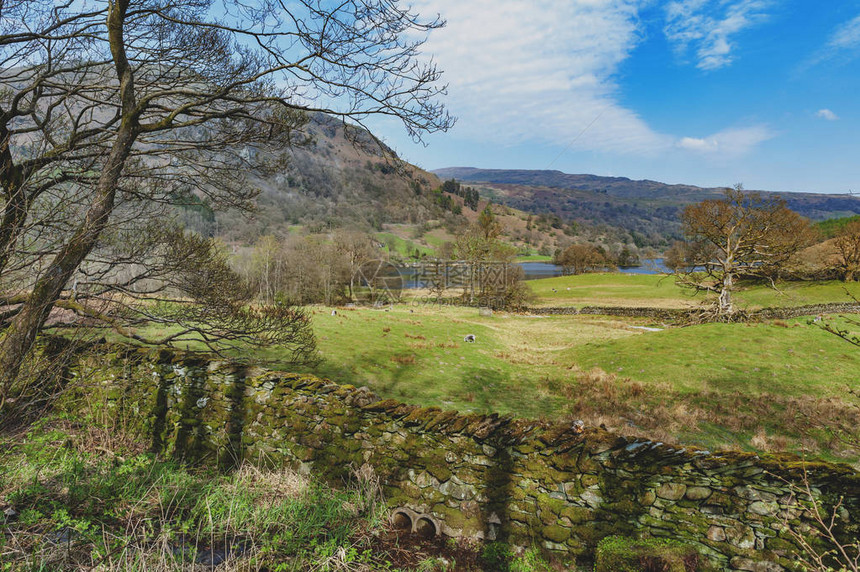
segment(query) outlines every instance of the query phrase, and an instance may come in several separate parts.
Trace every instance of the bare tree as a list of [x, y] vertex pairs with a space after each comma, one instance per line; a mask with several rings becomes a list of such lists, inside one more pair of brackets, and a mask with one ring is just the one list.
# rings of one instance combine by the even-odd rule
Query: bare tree
[[833, 241], [839, 257], [838, 267], [842, 274], [843, 280], [847, 282], [855, 280], [860, 276], [860, 219], [849, 222], [838, 234]]
[[738, 280], [743, 277], [766, 279], [772, 284], [787, 262], [801, 249], [812, 242], [813, 232], [808, 221], [786, 207], [785, 202], [778, 198], [766, 198], [756, 193], [745, 193], [741, 184], [727, 190], [723, 199], [708, 200], [685, 207], [681, 217], [687, 242], [674, 247], [684, 252], [674, 252], [672, 256], [677, 283], [698, 291], [717, 293], [716, 313], [720, 316], [731, 316], [735, 311], [732, 296], [736, 289]]
[[56, 302], [75, 297], [74, 277], [93, 270], [115, 279], [118, 273], [103, 274], [101, 265], [91, 260], [112, 228], [132, 228], [144, 213], [159, 217], [190, 197], [204, 198], [214, 206], [249, 207], [255, 196], [254, 178], [272, 149], [295, 143], [309, 112], [326, 112], [361, 126], [368, 116], [379, 114], [397, 117], [413, 137], [450, 127], [452, 120], [437, 99], [444, 91], [435, 66], [422, 63], [419, 51], [425, 34], [443, 24], [439, 19], [426, 21], [393, 0], [347, 0], [341, 3], [306, 0], [288, 3], [276, 0], [6, 0], [0, 4], [0, 182], [3, 194], [0, 234], [0, 278], [6, 325], [0, 345], [0, 401], [8, 390]]

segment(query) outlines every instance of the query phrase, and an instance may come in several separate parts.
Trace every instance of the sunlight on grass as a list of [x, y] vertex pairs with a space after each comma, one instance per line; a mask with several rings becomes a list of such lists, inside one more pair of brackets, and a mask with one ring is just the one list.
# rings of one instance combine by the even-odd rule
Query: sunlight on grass
[[[668, 308], [684, 308], [698, 306], [709, 299], [703, 294], [697, 294], [676, 285], [672, 276], [623, 274], [619, 273], [591, 273], [582, 275], [557, 277], [527, 281], [528, 285], [539, 298], [537, 306], [574, 306], [579, 307], [588, 305], [623, 306], [646, 306]], [[735, 296], [738, 306], [742, 308], [780, 307], [852, 301], [852, 296], [860, 299], [860, 283], [845, 283], [837, 281], [818, 282], [794, 282], [778, 283], [776, 289], [760, 284], [741, 286]]]

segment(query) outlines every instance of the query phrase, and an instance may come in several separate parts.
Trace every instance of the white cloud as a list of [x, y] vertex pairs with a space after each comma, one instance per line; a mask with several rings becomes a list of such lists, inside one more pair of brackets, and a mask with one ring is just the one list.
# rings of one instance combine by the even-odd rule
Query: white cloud
[[[641, 116], [620, 101], [617, 71], [644, 38], [637, 12], [648, 0], [416, 0], [414, 9], [427, 17], [439, 13], [447, 20], [447, 27], [433, 32], [422, 50], [444, 70], [443, 81], [450, 85], [446, 103], [458, 120], [452, 135], [461, 139], [511, 146], [527, 143], [551, 144], [572, 152], [582, 151], [655, 157], [697, 146], [697, 142], [653, 130]], [[742, 145], [740, 134], [726, 131], [703, 141], [703, 146], [718, 145], [711, 153], [736, 155], [738, 149], [752, 150], [754, 137]]]
[[695, 51], [696, 67], [703, 70], [713, 70], [728, 66], [734, 59], [732, 52], [735, 47], [730, 38], [744, 30], [760, 23], [767, 18], [766, 10], [771, 4], [771, 0], [674, 0], [665, 7], [666, 21], [664, 33], [680, 55], [685, 55], [689, 50]]
[[860, 54], [860, 16], [857, 16], [852, 19], [845, 22], [839, 26], [832, 32], [825, 45], [799, 66], [801, 70], [805, 69], [834, 58], [843, 58], [852, 59]]
[[423, 14], [441, 13], [447, 21], [447, 27], [432, 34], [425, 48], [445, 72], [444, 81], [449, 82], [448, 105], [459, 120], [456, 130], [460, 135], [512, 144], [528, 140], [540, 140], [577, 149], [633, 153], [646, 153], [671, 146], [672, 138], [655, 132], [634, 112], [619, 103], [613, 74], [641, 40], [636, 16], [637, 2], [633, 0], [468, 0], [417, 0], [416, 9]]
[[683, 137], [677, 141], [676, 146], [682, 149], [708, 155], [729, 158], [745, 155], [763, 142], [774, 137], [774, 133], [764, 125], [727, 129], [703, 138]]
[[816, 117], [824, 119], [830, 121], [837, 121], [838, 117], [834, 112], [828, 109], [824, 108], [816, 112]]
[[839, 50], [854, 50], [860, 47], [860, 16], [858, 16], [838, 27], [831, 36], [827, 44], [828, 48]]

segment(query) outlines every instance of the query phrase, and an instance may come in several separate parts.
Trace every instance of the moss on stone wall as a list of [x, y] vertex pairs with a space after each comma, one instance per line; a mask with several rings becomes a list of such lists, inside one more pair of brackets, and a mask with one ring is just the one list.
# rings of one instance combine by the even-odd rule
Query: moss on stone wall
[[366, 389], [342, 386], [312, 376], [256, 370], [204, 356], [106, 346], [90, 352], [74, 368], [74, 393], [126, 422], [127, 426], [150, 439], [156, 452], [194, 462], [217, 462], [224, 466], [246, 459], [272, 465], [287, 464], [340, 485], [353, 469], [368, 462], [382, 478], [388, 504], [434, 517], [444, 534], [540, 546], [559, 555], [592, 555], [600, 540], [611, 535], [676, 539], [696, 548], [719, 570], [744, 569], [738, 563], [768, 561], [776, 568], [796, 569], [792, 556], [798, 550], [785, 524], [801, 527], [810, 525], [792, 486], [808, 475], [818, 499], [827, 508], [844, 498], [837, 527], [846, 540], [860, 536], [860, 476], [846, 465], [807, 462], [789, 455], [759, 455], [735, 452], [712, 453], [638, 439], [623, 438], [597, 428], [579, 429], [496, 415], [466, 415], [379, 399]]

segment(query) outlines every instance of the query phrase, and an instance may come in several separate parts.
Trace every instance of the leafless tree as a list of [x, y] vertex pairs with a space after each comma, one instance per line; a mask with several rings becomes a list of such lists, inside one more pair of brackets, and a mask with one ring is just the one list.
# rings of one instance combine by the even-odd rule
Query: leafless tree
[[5, 327], [0, 344], [0, 404], [55, 305], [83, 290], [104, 288], [91, 274], [123, 283], [117, 290], [135, 291], [131, 283], [121, 277], [114, 258], [105, 267], [112, 240], [128, 265], [138, 264], [133, 245], [122, 244], [147, 215], [157, 221], [170, 214], [172, 205], [204, 200], [213, 206], [249, 207], [255, 196], [255, 177], [280, 147], [298, 142], [308, 113], [324, 111], [360, 128], [367, 117], [378, 114], [396, 117], [416, 140], [424, 133], [447, 129], [453, 122], [437, 99], [444, 91], [438, 70], [419, 56], [425, 34], [443, 24], [439, 19], [425, 21], [395, 0], [347, 0], [336, 4], [317, 0], [93, 0], [5, 0], [0, 3], [0, 183], [4, 199], [0, 216], [0, 293]]
[[845, 282], [856, 280], [860, 274], [860, 218], [850, 222], [838, 233], [834, 240], [834, 245], [839, 256], [838, 267], [842, 274], [843, 279]]
[[741, 184], [727, 190], [723, 199], [714, 199], [687, 206], [681, 216], [687, 242], [675, 246], [672, 256], [676, 279], [679, 284], [693, 289], [717, 294], [716, 312], [720, 316], [731, 316], [735, 311], [732, 296], [737, 288], [737, 281], [743, 277], [753, 277], [768, 280], [772, 284], [785, 264], [801, 249], [811, 243], [813, 235], [808, 221], [786, 207], [785, 202], [778, 198], [764, 197], [756, 193], [745, 193]]

